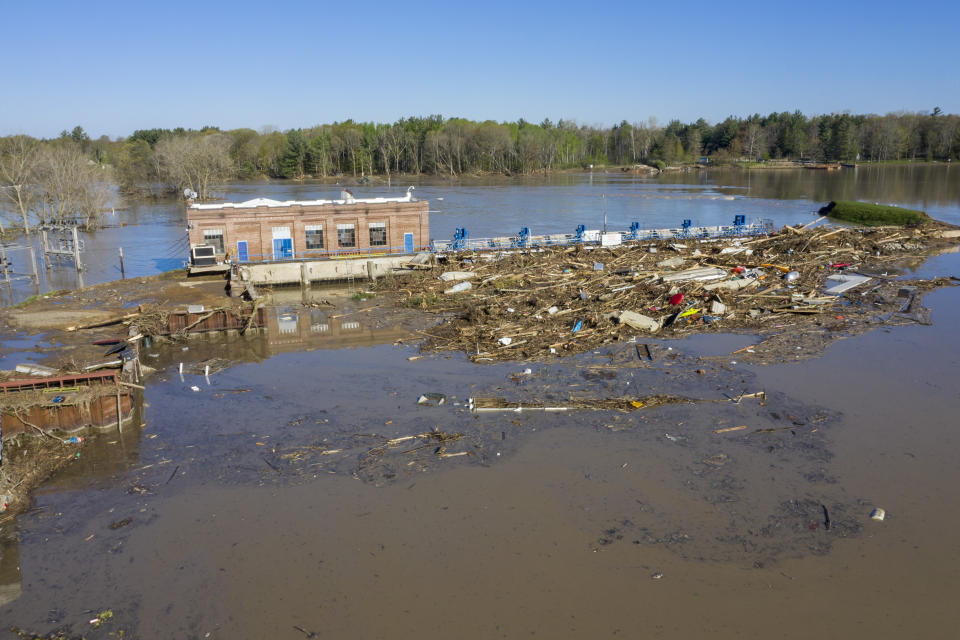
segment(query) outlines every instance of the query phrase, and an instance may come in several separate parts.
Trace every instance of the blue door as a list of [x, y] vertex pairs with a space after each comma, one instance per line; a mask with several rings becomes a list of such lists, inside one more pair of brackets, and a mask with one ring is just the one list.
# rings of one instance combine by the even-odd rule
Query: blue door
[[289, 259], [293, 257], [292, 238], [279, 238], [273, 240], [273, 249], [274, 259]]
[[238, 262], [244, 263], [249, 261], [247, 241], [237, 241], [237, 250]]
[[404, 233], [404, 253], [414, 253], [414, 234], [410, 233]]

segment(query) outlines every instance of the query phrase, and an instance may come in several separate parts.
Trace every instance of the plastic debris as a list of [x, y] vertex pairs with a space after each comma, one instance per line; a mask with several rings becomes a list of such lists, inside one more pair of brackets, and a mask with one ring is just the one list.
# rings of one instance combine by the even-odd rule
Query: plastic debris
[[714, 280], [726, 277], [728, 275], [725, 269], [710, 267], [690, 269], [674, 273], [662, 275], [660, 278], [663, 283], [667, 283], [689, 281], [703, 281]]
[[881, 508], [874, 508], [870, 515], [870, 519], [877, 521], [883, 521], [885, 518], [885, 510]]
[[829, 295], [837, 295], [871, 281], [871, 278], [865, 276], [841, 274], [836, 274], [826, 278], [824, 283], [827, 288], [823, 292]]
[[681, 257], [677, 256], [669, 259], [657, 262], [656, 265], [659, 268], [672, 268], [682, 266], [685, 260]]
[[470, 279], [476, 277], [475, 272], [455, 271], [442, 273], [439, 277], [440, 280], [446, 282]]
[[684, 297], [682, 293], [678, 293], [670, 297], [669, 302], [672, 305], [679, 305], [683, 301]]
[[78, 436], [73, 436], [63, 441], [64, 444], [79, 444], [83, 442], [83, 438]]
[[621, 311], [616, 317], [620, 323], [639, 330], [647, 330], [651, 332], [656, 332], [662, 327], [659, 321], [645, 315], [631, 311]]
[[505, 346], [509, 346], [512, 342], [512, 338], [508, 337], [503, 337], [498, 339], [498, 341], [501, 345]]
[[417, 403], [421, 405], [432, 406], [439, 406], [444, 404], [446, 400], [445, 394], [433, 392], [420, 394]]
[[444, 291], [445, 294], [451, 294], [469, 290], [472, 288], [472, 284], [467, 281], [462, 281]]
[[15, 368], [15, 372], [39, 376], [51, 376], [55, 375], [59, 372], [55, 369], [41, 365], [35, 364], [18, 364]]

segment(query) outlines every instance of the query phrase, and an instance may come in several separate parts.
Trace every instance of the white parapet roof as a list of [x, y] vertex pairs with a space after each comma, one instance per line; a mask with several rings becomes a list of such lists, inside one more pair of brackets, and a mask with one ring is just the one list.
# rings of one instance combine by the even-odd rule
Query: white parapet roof
[[297, 206], [351, 205], [349, 204], [381, 204], [414, 201], [412, 186], [404, 197], [394, 198], [379, 197], [375, 198], [355, 198], [349, 197], [344, 199], [316, 200], [294, 201], [296, 200], [280, 201], [267, 198], [257, 198], [242, 202], [231, 202], [208, 204], [192, 204], [189, 208], [197, 210], [238, 209], [264, 207], [273, 208]]

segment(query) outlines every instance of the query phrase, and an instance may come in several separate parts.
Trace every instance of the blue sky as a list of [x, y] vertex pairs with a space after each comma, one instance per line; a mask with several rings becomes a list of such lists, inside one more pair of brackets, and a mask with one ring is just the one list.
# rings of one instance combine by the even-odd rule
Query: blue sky
[[472, 2], [230, 2], [31, 2], [0, 0], [0, 14], [5, 25], [0, 43], [3, 76], [0, 86], [0, 135], [19, 133], [50, 137], [79, 124], [91, 135], [127, 136], [137, 128], [216, 125], [223, 128], [300, 127], [350, 118], [383, 122], [413, 115], [439, 114], [477, 119], [512, 120], [572, 119], [585, 124], [608, 125], [621, 121], [708, 119], [799, 109], [809, 115], [847, 110], [857, 113], [942, 110], [960, 114], [960, 54], [956, 51], [959, 2], [739, 2]]

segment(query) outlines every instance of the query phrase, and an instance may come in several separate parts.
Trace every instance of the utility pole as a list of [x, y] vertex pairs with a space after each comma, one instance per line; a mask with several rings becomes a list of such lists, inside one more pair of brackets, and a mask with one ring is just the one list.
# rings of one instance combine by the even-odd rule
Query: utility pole
[[606, 233], [607, 229], [607, 214], [605, 202], [605, 194], [602, 194], [603, 221], [603, 233]]

